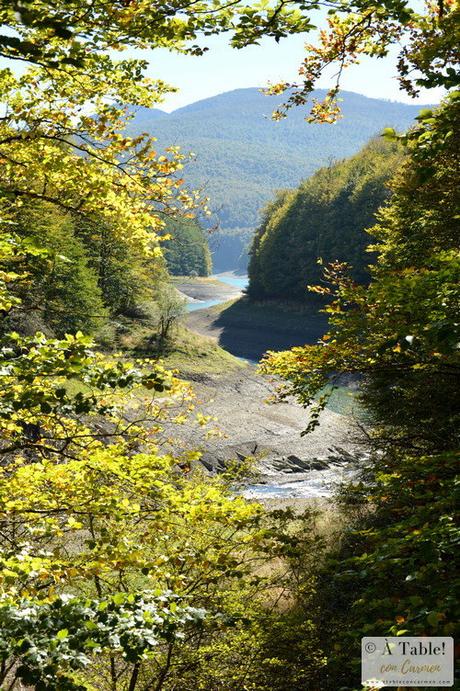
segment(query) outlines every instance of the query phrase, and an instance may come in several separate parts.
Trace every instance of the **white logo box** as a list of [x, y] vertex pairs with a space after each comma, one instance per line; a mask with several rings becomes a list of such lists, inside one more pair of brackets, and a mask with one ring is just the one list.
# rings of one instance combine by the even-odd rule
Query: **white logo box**
[[369, 688], [392, 687], [451, 687], [454, 683], [454, 641], [452, 637], [401, 637], [362, 637], [362, 652], [361, 680], [363, 685]]

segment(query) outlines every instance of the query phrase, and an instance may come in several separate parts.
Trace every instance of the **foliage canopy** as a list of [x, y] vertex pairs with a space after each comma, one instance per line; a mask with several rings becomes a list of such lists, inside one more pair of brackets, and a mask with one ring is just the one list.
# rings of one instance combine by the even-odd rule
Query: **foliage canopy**
[[323, 575], [326, 582], [323, 605], [325, 618], [324, 635], [332, 638], [333, 650], [329, 670], [338, 685], [349, 688], [351, 679], [357, 679], [361, 636], [371, 632], [376, 635], [453, 635], [458, 619], [458, 573], [452, 557], [459, 534], [456, 525], [460, 371], [458, 352], [459, 254], [458, 182], [459, 178], [459, 92], [453, 92], [438, 110], [421, 112], [418, 127], [402, 137], [409, 155], [391, 182], [393, 193], [390, 202], [379, 211], [377, 224], [371, 229], [377, 258], [368, 287], [359, 286], [350, 278], [346, 265], [336, 262], [325, 269], [326, 283], [314, 289], [329, 298], [330, 329], [317, 345], [295, 348], [287, 353], [270, 353], [262, 369], [280, 375], [287, 383], [282, 395], [295, 394], [305, 406], [311, 405], [310, 429], [318, 424], [318, 416], [328, 397], [321, 394], [325, 384], [336, 384], [344, 374], [361, 378], [361, 398], [373, 424], [369, 443], [375, 455], [357, 483], [347, 489], [343, 499], [349, 513], [349, 524], [340, 546], [333, 550]]
[[353, 278], [364, 283], [369, 277], [368, 266], [373, 258], [366, 251], [368, 240], [365, 230], [375, 218], [374, 214], [385, 201], [389, 194], [386, 183], [401, 159], [401, 153], [396, 145], [375, 140], [369, 144], [356, 156], [321, 169], [294, 191], [280, 192], [277, 197], [264, 211], [262, 223], [255, 235], [250, 252], [251, 258], [249, 268], [249, 294], [256, 299], [270, 297], [301, 300], [306, 298], [306, 286], [317, 283], [321, 276], [319, 261], [327, 262], [337, 260], [353, 265]]
[[[0, 411], [2, 425], [0, 491], [2, 553], [0, 560], [0, 620], [8, 625], [0, 640], [0, 679], [11, 690], [19, 680], [39, 688], [94, 688], [102, 680], [109, 689], [174, 688], [180, 678], [183, 688], [242, 687], [248, 681], [256, 691], [273, 688], [273, 678], [292, 690], [324, 665], [312, 620], [304, 615], [304, 630], [314, 645], [307, 676], [298, 661], [306, 649], [292, 645], [292, 627], [273, 643], [262, 629], [268, 606], [284, 595], [292, 602], [294, 581], [298, 600], [304, 607], [314, 587], [303, 565], [318, 537], [283, 525], [283, 514], [267, 524], [259, 506], [230, 495], [224, 479], [205, 480], [191, 468], [198, 455], [172, 444], [164, 423], [179, 424], [194, 408], [186, 387], [158, 363], [133, 363], [96, 354], [90, 339], [79, 332], [52, 339], [40, 333], [27, 337], [11, 331], [2, 337]], [[7, 66], [0, 71], [0, 98], [5, 107], [0, 123], [0, 184], [2, 211], [0, 302], [2, 320], [15, 316], [35, 258], [47, 262], [54, 232], [39, 247], [14, 231], [25, 200], [53, 204], [72, 216], [107, 226], [115, 239], [151, 258], [161, 256], [160, 241], [168, 217], [191, 213], [200, 203], [195, 194], [182, 190], [183, 157], [174, 146], [159, 156], [152, 138], [125, 136], [127, 104], [150, 106], [159, 101], [168, 86], [143, 78], [143, 61], [113, 58], [108, 49], [165, 47], [200, 54], [204, 48], [191, 42], [227, 30], [235, 47], [312, 29], [310, 13], [323, 5], [319, 2], [231, 3], [83, 2], [49, 3], [42, 0], [0, 1], [1, 56], [31, 65], [20, 75]], [[336, 328], [328, 344], [271, 359], [271, 367], [294, 381], [294, 391], [309, 400], [333, 370], [354, 371], [367, 363], [370, 377], [369, 402], [389, 394], [402, 411], [409, 401], [416, 411], [415, 459], [431, 473], [433, 461], [447, 458], [453, 439], [449, 436], [440, 455], [436, 441], [447, 426], [444, 411], [437, 417], [421, 404], [421, 393], [434, 392], [447, 371], [457, 373], [453, 341], [456, 257], [447, 241], [440, 251], [434, 240], [444, 217], [431, 213], [430, 186], [444, 183], [440, 160], [457, 165], [458, 155], [449, 113], [458, 114], [457, 97], [439, 115], [424, 115], [418, 131], [407, 136], [414, 176], [410, 193], [419, 203], [406, 211], [426, 242], [418, 265], [410, 246], [391, 249], [391, 238], [404, 245], [401, 209], [393, 208], [381, 220], [382, 264], [365, 294], [334, 268]], [[446, 0], [431, 5], [424, 16], [399, 0], [373, 4], [329, 1], [330, 27], [303, 65], [304, 88], [292, 98], [300, 103], [326, 65], [338, 60], [340, 67], [360, 54], [384, 55], [391, 44], [408, 37], [399, 68], [403, 85], [410, 91], [422, 84], [451, 86], [456, 80], [458, 5]], [[451, 602], [431, 603], [431, 612], [422, 611], [416, 593], [403, 591], [402, 614], [409, 630], [450, 630]], [[258, 633], [256, 653], [249, 661], [268, 662], [275, 676], [252, 670], [240, 646], [248, 631]], [[426, 546], [432, 555], [433, 543], [415, 537], [417, 552], [409, 574], [426, 582]], [[381, 532], [365, 561], [389, 562], [402, 541], [385, 548], [388, 533]], [[434, 574], [443, 574], [446, 530], [435, 530]], [[397, 432], [398, 449], [407, 445], [408, 415], [383, 421]], [[335, 117], [334, 89], [323, 105], [314, 105], [313, 116], [322, 123]], [[73, 250], [83, 278], [89, 265], [80, 250], [84, 232], [75, 228]], [[445, 492], [448, 476], [439, 472], [425, 492]], [[402, 517], [392, 483], [383, 478], [393, 499], [393, 526]], [[221, 648], [230, 664], [224, 682], [215, 662]], [[417, 531], [425, 514], [421, 501], [408, 524]], [[371, 389], [383, 370], [390, 384]], [[270, 573], [273, 558], [289, 569]], [[294, 663], [283, 673], [283, 654]], [[439, 198], [450, 209], [451, 192]], [[409, 80], [413, 65], [422, 73]], [[358, 625], [357, 602], [350, 601]], [[400, 377], [395, 388], [390, 381], [394, 373]], [[405, 209], [409, 198], [396, 197]]]

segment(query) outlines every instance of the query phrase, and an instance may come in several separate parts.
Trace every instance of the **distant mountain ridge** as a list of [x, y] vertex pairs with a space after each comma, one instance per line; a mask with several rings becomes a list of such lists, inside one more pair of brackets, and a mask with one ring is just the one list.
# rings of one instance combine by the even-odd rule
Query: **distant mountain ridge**
[[[220, 270], [234, 268], [237, 255], [259, 221], [259, 211], [272, 197], [275, 190], [295, 187], [319, 168], [333, 160], [339, 160], [354, 154], [370, 139], [388, 125], [402, 131], [409, 127], [420, 110], [418, 106], [366, 97], [352, 92], [341, 93], [343, 118], [334, 125], [313, 125], [305, 122], [306, 110], [301, 108], [293, 109], [283, 121], [275, 122], [270, 118], [272, 111], [282, 102], [279, 96], [264, 96], [257, 87], [231, 91], [193, 103], [169, 113], [156, 109], [138, 109], [129, 126], [129, 134], [137, 134], [144, 131], [157, 137], [160, 149], [173, 144], [196, 154], [196, 160], [186, 167], [185, 176], [189, 187], [204, 188], [224, 235], [236, 233], [239, 238], [231, 241], [220, 234], [213, 236], [215, 269]], [[325, 95], [325, 91], [319, 90], [313, 95], [320, 98]]]

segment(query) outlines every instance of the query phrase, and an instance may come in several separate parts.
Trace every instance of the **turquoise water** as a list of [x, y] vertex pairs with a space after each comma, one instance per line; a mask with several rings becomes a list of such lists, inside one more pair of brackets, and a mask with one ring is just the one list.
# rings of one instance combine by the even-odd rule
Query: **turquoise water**
[[[343, 386], [339, 386], [334, 389], [329, 399], [326, 407], [333, 412], [348, 416], [354, 416], [361, 417], [363, 411], [357, 399], [358, 390], [354, 387]], [[327, 392], [330, 387], [325, 387], [318, 395]]]
[[[248, 275], [239, 276], [230, 274], [218, 274], [211, 277], [214, 278], [225, 284], [244, 290], [248, 284]], [[220, 297], [220, 298], [202, 301], [191, 302], [187, 304], [187, 311], [190, 312], [197, 310], [209, 308], [222, 303], [229, 299], [224, 297], [225, 298]]]
[[212, 276], [221, 282], [233, 286], [240, 288], [243, 291], [248, 285], [249, 280], [247, 275], [240, 276], [227, 274], [218, 274], [216, 275]]
[[187, 303], [187, 311], [189, 312], [202, 309], [208, 308], [221, 303], [223, 301], [220, 299], [215, 299], [213, 300], [201, 301], [191, 302]]

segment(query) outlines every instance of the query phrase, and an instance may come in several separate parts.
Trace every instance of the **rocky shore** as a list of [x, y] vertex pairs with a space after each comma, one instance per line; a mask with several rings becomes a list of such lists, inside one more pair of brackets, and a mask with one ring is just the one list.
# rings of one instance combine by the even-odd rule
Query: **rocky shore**
[[181, 430], [182, 441], [191, 448], [200, 449], [202, 453], [201, 463], [210, 474], [221, 472], [231, 461], [244, 461], [249, 458], [255, 459], [258, 475], [253, 484], [244, 490], [246, 495], [258, 498], [269, 497], [323, 497], [329, 495], [334, 484], [353, 474], [358, 464], [365, 456], [358, 429], [352, 419], [329, 410], [324, 411], [319, 429], [305, 436], [300, 436], [307, 423], [307, 412], [293, 400], [274, 403], [266, 402], [275, 393], [275, 384], [257, 374], [254, 367], [248, 366], [243, 372], [216, 376], [199, 375], [193, 383], [196, 392], [199, 411], [217, 419], [209, 426], [219, 431], [219, 436], [213, 436], [203, 441], [203, 430], [187, 423]]
[[[258, 374], [253, 363], [242, 369], [232, 373], [190, 375], [197, 397], [199, 411], [216, 419], [210, 426], [220, 433], [203, 440], [203, 430], [187, 422], [180, 432], [184, 446], [202, 451], [201, 463], [209, 474], [221, 472], [232, 462], [254, 459], [257, 473], [253, 483], [244, 490], [244, 495], [267, 501], [329, 497], [336, 483], [353, 476], [359, 463], [367, 456], [359, 429], [352, 417], [327, 409], [323, 412], [319, 428], [304, 437], [300, 435], [307, 425], [307, 412], [294, 400], [269, 403], [276, 391], [276, 383]], [[256, 305], [243, 298], [238, 287], [225, 284], [213, 277], [208, 279], [177, 279], [176, 288], [187, 296], [190, 301], [211, 304], [187, 314], [186, 326], [197, 334], [213, 338], [229, 353], [256, 362], [267, 349], [283, 349], [306, 343], [314, 343], [327, 327], [325, 316], [314, 310], [296, 310], [287, 306], [266, 304]], [[234, 302], [224, 302], [232, 297]]]

